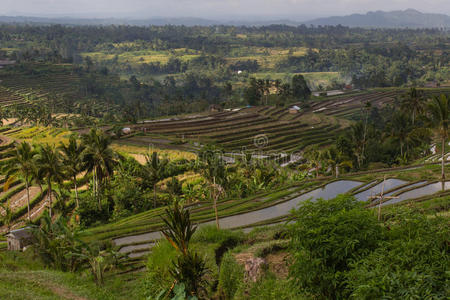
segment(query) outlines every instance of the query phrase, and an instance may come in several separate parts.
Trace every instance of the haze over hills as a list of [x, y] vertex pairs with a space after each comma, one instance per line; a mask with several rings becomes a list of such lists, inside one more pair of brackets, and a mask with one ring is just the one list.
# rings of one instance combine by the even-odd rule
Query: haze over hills
[[369, 12], [365, 14], [354, 14], [347, 16], [336, 16], [324, 18], [320, 18], [307, 22], [307, 24], [318, 25], [340, 25], [352, 27], [376, 27], [395, 28], [399, 27], [406, 28], [404, 27], [415, 28], [450, 28], [450, 16], [444, 14], [422, 13], [413, 9], [408, 9], [403, 11], [397, 11], [385, 12], [383, 11]]
[[234, 20], [216, 20], [192, 17], [177, 17], [173, 18], [161, 17], [155, 17], [147, 19], [105, 18], [84, 18], [62, 17], [8, 16], [0, 16], [0, 23], [54, 24], [81, 25], [134, 25], [138, 26], [161, 25], [209, 26], [218, 25], [251, 26], [264, 26], [274, 24], [282, 24], [294, 26], [303, 25], [301, 24], [318, 26], [331, 25], [341, 25], [351, 27], [392, 28], [450, 28], [450, 16], [445, 14], [427, 13], [423, 13], [413, 9], [408, 9], [403, 11], [393, 11], [387, 12], [381, 11], [369, 12], [365, 14], [355, 14], [344, 16], [334, 16], [314, 19], [307, 21], [301, 21], [284, 18], [283, 19], [266, 17], [258, 19]]

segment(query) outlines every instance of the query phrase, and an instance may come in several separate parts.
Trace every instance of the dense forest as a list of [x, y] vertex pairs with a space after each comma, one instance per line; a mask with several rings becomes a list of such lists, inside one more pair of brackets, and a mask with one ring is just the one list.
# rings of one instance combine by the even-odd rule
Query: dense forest
[[[304, 26], [293, 27], [281, 25], [254, 27], [215, 26], [211, 27], [159, 26], [144, 27], [122, 26], [54, 26], [0, 25], [0, 59], [16, 60], [16, 65], [7, 67], [8, 74], [12, 72], [22, 76], [44, 77], [55, 70], [45, 65], [72, 64], [64, 71], [80, 78], [72, 85], [79, 99], [87, 99], [117, 107], [124, 120], [135, 121], [143, 117], [173, 114], [203, 110], [210, 104], [221, 104], [225, 106], [256, 104], [265, 93], [278, 94], [272, 97], [272, 103], [284, 104], [302, 99], [299, 95], [294, 94], [288, 85], [292, 84], [292, 74], [303, 74], [311, 90], [334, 89], [350, 84], [357, 88], [405, 86], [418, 86], [431, 83], [438, 85], [449, 78], [449, 31], [434, 29], [362, 29], [337, 26], [310, 27]], [[261, 89], [255, 96], [252, 78], [266, 81], [260, 83]], [[275, 87], [269, 92], [264, 90], [271, 87]], [[130, 111], [130, 107], [134, 107], [136, 111]]]

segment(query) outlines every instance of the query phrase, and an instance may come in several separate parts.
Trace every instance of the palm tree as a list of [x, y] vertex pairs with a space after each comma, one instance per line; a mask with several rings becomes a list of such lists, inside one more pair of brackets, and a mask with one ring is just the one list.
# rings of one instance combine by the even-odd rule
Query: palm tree
[[78, 194], [77, 185], [77, 180], [76, 176], [83, 171], [83, 167], [82, 154], [85, 148], [83, 144], [77, 142], [76, 138], [73, 134], [69, 139], [69, 143], [66, 145], [61, 142], [58, 148], [62, 151], [63, 163], [67, 172], [68, 176], [72, 179], [75, 191], [76, 205], [77, 209], [79, 206]]
[[36, 156], [36, 161], [38, 172], [45, 180], [47, 184], [48, 188], [48, 193], [49, 212], [50, 218], [52, 215], [52, 205], [53, 183], [61, 183], [64, 178], [63, 167], [61, 158], [61, 154], [56, 150], [54, 146], [50, 146], [48, 143], [44, 145], [39, 147]]
[[414, 126], [417, 115], [418, 115], [423, 112], [424, 108], [424, 105], [423, 92], [413, 87], [409, 91], [405, 96], [402, 101], [401, 105], [403, 110], [411, 113], [412, 115], [412, 123]]
[[147, 153], [145, 157], [146, 161], [144, 168], [145, 175], [153, 185], [154, 199], [154, 208], [156, 208], [156, 204], [157, 198], [156, 194], [157, 184], [165, 175], [166, 171], [169, 161], [167, 158], [160, 159], [157, 152], [153, 152], [151, 156]]
[[369, 113], [371, 109], [372, 106], [369, 100], [364, 105], [365, 116], [364, 129], [363, 139], [362, 150], [362, 156], [364, 160], [365, 150], [366, 141], [367, 133], [368, 121]]
[[342, 167], [346, 166], [348, 167], [352, 167], [352, 163], [350, 160], [346, 160], [336, 147], [337, 146], [331, 146], [323, 152], [324, 159], [334, 170], [335, 177], [338, 178], [340, 173], [339, 171], [341, 166]]
[[356, 157], [357, 163], [359, 169], [363, 165], [364, 159], [364, 151], [366, 140], [365, 135], [365, 131], [364, 126], [362, 122], [357, 123], [350, 126], [350, 131], [348, 131], [348, 137], [353, 149], [353, 151]]
[[10, 206], [10, 200], [8, 199], [6, 204], [3, 203], [2, 205], [0, 202], [0, 207], [4, 210], [4, 214], [1, 217], [3, 224], [7, 227], [8, 231], [10, 231], [12, 222], [13, 222], [13, 217], [14, 215], [12, 210]]
[[86, 148], [84, 150], [82, 156], [82, 160], [85, 164], [86, 169], [88, 172], [92, 172], [93, 176], [94, 197], [98, 199], [98, 206], [101, 211], [100, 197], [99, 199], [98, 197], [99, 184], [102, 185], [104, 180], [112, 176], [113, 175], [114, 167], [117, 162], [117, 155], [110, 147], [111, 139], [102, 132], [91, 128], [91, 131], [87, 134], [82, 136], [82, 140]]
[[227, 180], [227, 174], [224, 162], [219, 154], [212, 152], [212, 155], [207, 155], [206, 158], [205, 165], [202, 169], [202, 174], [209, 183], [211, 187], [211, 194], [214, 202], [213, 204], [215, 213], [216, 223], [217, 228], [219, 229], [219, 221], [217, 205], [217, 201], [220, 196], [225, 192], [224, 187]]
[[14, 181], [18, 177], [22, 179], [26, 183], [27, 199], [27, 204], [28, 220], [31, 220], [30, 211], [30, 194], [29, 189], [32, 182], [36, 167], [34, 156], [36, 153], [32, 146], [26, 142], [22, 142], [21, 144], [17, 145], [14, 151], [14, 155], [6, 167], [8, 171], [6, 176], [7, 180], [4, 187], [7, 189], [10, 183]]
[[428, 107], [434, 125], [438, 128], [440, 137], [442, 142], [442, 153], [441, 158], [442, 160], [441, 165], [442, 181], [446, 180], [445, 179], [445, 169], [444, 171], [445, 162], [444, 158], [445, 154], [445, 148], [446, 140], [448, 136], [448, 131], [450, 111], [450, 105], [448, 96], [442, 94], [439, 96], [434, 96], [431, 101]]
[[404, 147], [408, 139], [409, 134], [413, 131], [411, 120], [406, 114], [401, 112], [394, 115], [391, 124], [391, 132], [390, 134], [393, 139], [399, 142], [400, 146], [400, 154], [402, 158], [404, 155]]
[[321, 156], [321, 154], [317, 146], [312, 146], [305, 149], [304, 154], [305, 158], [307, 159], [310, 166], [310, 167], [314, 168], [316, 173], [316, 177], [320, 176], [319, 175], [319, 171]]

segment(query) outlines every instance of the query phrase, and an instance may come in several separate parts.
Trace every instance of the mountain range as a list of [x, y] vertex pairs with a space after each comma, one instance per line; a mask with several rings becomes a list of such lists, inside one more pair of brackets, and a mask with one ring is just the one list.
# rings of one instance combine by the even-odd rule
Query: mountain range
[[0, 16], [0, 23], [52, 24], [81, 25], [134, 25], [138, 26], [159, 25], [180, 25], [193, 26], [198, 25], [203, 26], [224, 25], [247, 26], [264, 26], [274, 24], [282, 24], [294, 26], [305, 25], [323, 26], [328, 25], [341, 25], [351, 27], [378, 28], [450, 28], [450, 16], [445, 14], [427, 13], [423, 13], [413, 9], [406, 9], [408, 10], [387, 12], [381, 11], [369, 12], [365, 14], [353, 14], [345, 16], [334, 16], [314, 19], [309, 21], [304, 21], [300, 22], [287, 19], [277, 19], [245, 20], [222, 21], [188, 17], [182, 18], [162, 18], [138, 19], [94, 18], [66, 18], [62, 17], [56, 18], [32, 17], [22, 16]]

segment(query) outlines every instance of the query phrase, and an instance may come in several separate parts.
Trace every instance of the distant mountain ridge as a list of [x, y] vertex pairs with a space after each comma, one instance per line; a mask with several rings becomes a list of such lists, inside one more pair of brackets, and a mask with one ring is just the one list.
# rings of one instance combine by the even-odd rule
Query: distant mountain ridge
[[422, 13], [413, 9], [408, 9], [403, 11], [397, 11], [385, 12], [383, 11], [369, 12], [365, 14], [354, 14], [346, 16], [337, 16], [315, 19], [304, 23], [314, 25], [341, 25], [351, 27], [363, 27], [386, 28], [450, 28], [450, 16], [444, 14], [426, 13]]
[[243, 26], [266, 26], [274, 24], [281, 24], [293, 26], [298, 26], [303, 24], [308, 25], [322, 26], [329, 25], [341, 25], [351, 27], [382, 28], [450, 28], [450, 16], [444, 14], [422, 13], [413, 9], [408, 9], [403, 11], [395, 11], [387, 12], [381, 11], [369, 12], [365, 14], [354, 14], [346, 16], [335, 16], [315, 19], [304, 22], [295, 21], [287, 19], [261, 19], [257, 21], [253, 20], [234, 20], [224, 21], [190, 17], [178, 18], [168, 18], [164, 17], [143, 19], [103, 18], [78, 18], [62, 17], [54, 18], [19, 16], [0, 16], [0, 23], [44, 24], [47, 25], [53, 24], [76, 25], [130, 25], [141, 26], [158, 25], [156, 26], [169, 25], [202, 26], [224, 25]]

